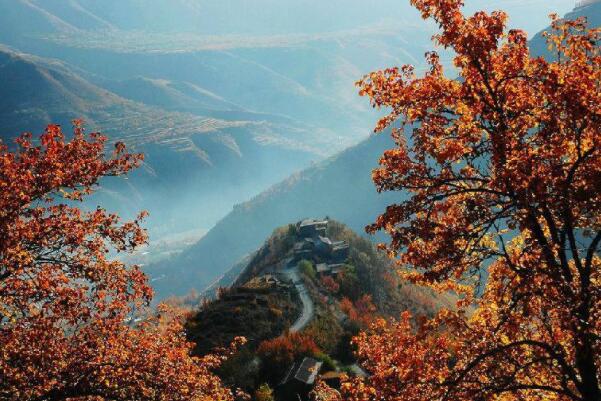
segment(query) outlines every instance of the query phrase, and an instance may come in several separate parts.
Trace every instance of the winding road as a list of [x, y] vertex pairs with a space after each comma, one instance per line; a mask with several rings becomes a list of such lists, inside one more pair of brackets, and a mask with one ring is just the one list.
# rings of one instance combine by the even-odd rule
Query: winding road
[[296, 266], [285, 271], [285, 275], [293, 282], [301, 300], [302, 304], [302, 311], [299, 317], [289, 329], [290, 332], [299, 332], [311, 321], [314, 316], [314, 304], [304, 284], [301, 280], [297, 265]]

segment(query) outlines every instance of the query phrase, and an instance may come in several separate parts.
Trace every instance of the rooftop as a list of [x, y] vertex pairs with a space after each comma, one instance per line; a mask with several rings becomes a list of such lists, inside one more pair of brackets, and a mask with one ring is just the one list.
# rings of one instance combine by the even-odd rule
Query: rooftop
[[325, 220], [307, 219], [306, 219], [302, 221], [301, 220], [300, 227], [302, 227], [318, 225], [327, 225], [329, 221]]
[[316, 265], [316, 270], [318, 273], [322, 273], [327, 272], [331, 270], [330, 266], [329, 266], [325, 263], [320, 263]]
[[307, 384], [312, 385], [315, 381], [316, 378], [323, 363], [312, 358], [305, 357], [303, 360], [294, 377], [295, 379]]
[[328, 245], [332, 245], [332, 241], [327, 237], [319, 236], [319, 240], [324, 243]]

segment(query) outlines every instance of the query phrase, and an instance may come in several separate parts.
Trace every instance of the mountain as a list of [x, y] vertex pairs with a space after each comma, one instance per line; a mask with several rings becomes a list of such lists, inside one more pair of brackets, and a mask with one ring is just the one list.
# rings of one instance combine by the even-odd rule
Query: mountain
[[[202, 289], [217, 280], [241, 259], [255, 249], [273, 226], [281, 225], [290, 220], [318, 216], [330, 216], [346, 224], [358, 232], [362, 232], [387, 205], [399, 200], [402, 194], [398, 193], [377, 194], [373, 185], [370, 174], [382, 152], [393, 144], [387, 134], [374, 137], [302, 172], [292, 176], [249, 201], [238, 205], [200, 240], [180, 255], [163, 264], [151, 267], [153, 274], [165, 275], [163, 279], [155, 283], [159, 294], [183, 294], [193, 288]], [[595, 3], [573, 11], [578, 15], [587, 15], [595, 21], [599, 4]], [[532, 47], [537, 45], [538, 34], [533, 41]]]
[[[227, 347], [236, 337], [243, 336], [250, 340], [217, 374], [233, 388], [241, 388], [252, 394], [262, 382], [276, 388], [275, 400], [287, 401], [299, 390], [280, 385], [294, 362], [300, 362], [305, 357], [315, 358], [323, 363], [321, 374], [344, 371], [352, 376], [364, 374], [359, 366], [350, 341], [360, 330], [364, 330], [378, 317], [397, 319], [402, 312], [409, 311], [416, 319], [432, 316], [442, 308], [454, 308], [457, 298], [449, 294], [441, 294], [405, 281], [395, 274], [393, 262], [369, 240], [360, 236], [348, 227], [334, 220], [319, 222], [313, 227], [305, 222], [294, 222], [275, 229], [267, 238], [232, 284], [220, 289], [216, 298], [202, 303], [196, 310], [188, 314], [186, 329], [189, 340], [195, 343], [195, 352], [201, 356], [216, 348]], [[317, 245], [324, 238], [344, 248], [344, 252], [329, 251]], [[284, 346], [285, 353], [271, 352]], [[301, 394], [293, 399], [309, 399]]]
[[[88, 0], [0, 0], [0, 41], [31, 65], [17, 67], [14, 60], [5, 67], [7, 73], [0, 77], [0, 93], [3, 97], [1, 132], [6, 139], [26, 130], [37, 132], [48, 122], [57, 122], [68, 127], [73, 117], [84, 117], [90, 130], [101, 130], [113, 140], [124, 139], [134, 150], [146, 153], [145, 171], [134, 173], [130, 180], [113, 185], [105, 183], [99, 202], [128, 216], [141, 208], [150, 210], [151, 241], [169, 242], [176, 232], [207, 230], [237, 204], [269, 187], [292, 173], [364, 139], [376, 114], [356, 93], [354, 82], [366, 72], [394, 63], [420, 62], [433, 30], [402, 6], [384, 14], [374, 8], [366, 11], [362, 1], [290, 1], [285, 4], [271, 0], [222, 2], [213, 0], [132, 0], [99, 2]], [[378, 0], [382, 6], [395, 4], [396, 0]]]
[[[357, 97], [353, 82], [372, 70], [409, 63], [425, 69], [423, 54], [431, 47], [430, 38], [436, 27], [421, 20], [418, 13], [409, 3], [396, 0], [376, 0], [368, 6], [361, 0], [288, 0], [284, 2], [271, 0], [233, 0], [225, 2], [213, 0], [108, 0], [101, 2], [90, 0], [0, 0], [0, 41], [32, 54], [60, 59], [95, 76], [93, 82], [126, 98], [172, 109], [171, 103], [190, 102], [191, 112], [215, 116], [205, 105], [214, 105], [215, 97], [245, 110], [263, 114], [283, 116], [310, 126], [318, 134], [311, 138], [333, 138], [327, 148], [330, 155], [364, 139], [375, 115], [368, 104]], [[557, 5], [557, 0], [543, 2], [535, 0], [524, 4], [513, 2], [492, 2], [493, 7], [502, 7], [518, 18], [536, 8], [544, 8], [540, 13], [545, 15]], [[199, 99], [179, 96], [160, 82], [181, 83], [199, 88], [212, 99]], [[482, 0], [468, 1], [468, 7], [490, 6]]]
[[371, 137], [362, 143], [290, 177], [247, 202], [236, 205], [232, 211], [215, 225], [202, 239], [183, 253], [161, 264], [152, 266], [149, 271], [156, 277], [165, 277], [153, 283], [159, 296], [175, 294], [182, 295], [193, 289], [201, 290], [217, 279], [242, 257], [255, 250], [270, 233], [273, 227], [281, 226], [292, 220], [299, 220], [304, 218], [328, 216], [341, 222], [358, 232], [364, 232], [364, 227], [372, 222], [387, 205], [399, 199], [400, 194], [391, 193], [377, 194], [371, 179], [371, 170], [376, 167], [378, 158], [384, 150], [393, 144], [388, 134], [384, 133]]
[[[143, 152], [146, 156], [143, 168], [133, 173], [128, 180], [114, 180], [105, 182], [99, 195], [92, 200], [128, 216], [142, 209], [151, 210], [150, 226], [158, 234], [199, 227], [208, 227], [228, 210], [231, 204], [254, 194], [258, 189], [267, 187], [323, 154], [309, 139], [314, 133], [298, 123], [285, 120], [270, 122], [268, 116], [257, 116], [250, 113], [214, 118], [188, 112], [171, 111], [128, 100], [93, 84], [79, 75], [77, 70], [58, 60], [46, 59], [14, 51], [7, 48], [0, 48], [0, 139], [10, 143], [12, 138], [24, 131], [39, 132], [47, 123], [59, 123], [68, 130], [74, 118], [84, 118], [88, 131], [101, 131], [113, 141], [122, 140], [135, 152]], [[177, 95], [196, 99], [199, 104], [223, 112], [228, 109], [237, 110], [234, 106], [199, 88], [179, 83], [172, 84], [151, 82], [158, 90], [173, 91], [175, 100]], [[208, 210], [204, 213], [198, 213], [199, 208]], [[298, 140], [307, 139], [307, 145]]]
[[[409, 21], [419, 18], [419, 14], [408, 3], [395, 0], [374, 0], [367, 6], [363, 0], [331, 0], [326, 2], [317, 0], [230, 0], [226, 2], [211, 0], [105, 0], [101, 2], [93, 0], [0, 0], [4, 12], [0, 18], [4, 31], [12, 32], [13, 37], [25, 34], [29, 35], [41, 33], [71, 33], [92, 30], [148, 31], [158, 33], [186, 32], [209, 35], [282, 35], [303, 33], [310, 34], [354, 29], [359, 26], [373, 25], [385, 19], [392, 20], [405, 19]], [[563, 0], [531, 0], [527, 2], [500, 0], [467, 0], [466, 7], [469, 12], [481, 9], [505, 9], [522, 27], [532, 30], [533, 19], [539, 21], [553, 11], [565, 13], [570, 2]]]
[[[579, 2], [576, 8], [564, 16], [565, 19], [573, 20], [581, 17], [585, 17], [590, 27], [601, 27], [601, 0], [585, 0]], [[546, 41], [542, 34], [545, 31], [550, 31], [550, 27], [548, 27], [536, 35], [531, 42], [531, 47], [533, 54], [541, 56], [549, 56]]]
[[[309, 230], [303, 230], [298, 221], [277, 228], [266, 239], [235, 280], [219, 290], [216, 298], [204, 303], [188, 315], [186, 324], [187, 338], [195, 344], [195, 353], [203, 355], [214, 349], [227, 347], [236, 337], [242, 336], [250, 340], [219, 372], [220, 377], [233, 388], [241, 388], [252, 394], [259, 384], [267, 382], [275, 388], [296, 359], [308, 356], [321, 360], [324, 364], [324, 371], [349, 368], [356, 363], [350, 342], [360, 329], [365, 329], [376, 316], [398, 318], [401, 312], [410, 311], [415, 317], [432, 316], [443, 307], [453, 308], [457, 298], [447, 294], [436, 294], [432, 290], [405, 282], [393, 273], [393, 262], [369, 240], [361, 237], [348, 227], [334, 220], [319, 223], [321, 235], [346, 247], [344, 255], [334, 255], [317, 246], [298, 256], [299, 246], [318, 241]], [[290, 346], [288, 357], [273, 360], [267, 350], [270, 346], [288, 340], [295, 342], [307, 341], [311, 344], [310, 355], [300, 355]], [[292, 394], [282, 390], [276, 400], [289, 400]], [[170, 299], [171, 303], [181, 304], [187, 300]], [[332, 258], [342, 258], [334, 266]], [[355, 375], [357, 368], [348, 372]]]
[[[272, 0], [232, 0], [225, 2], [210, 0], [105, 0], [101, 2], [91, 0], [2, 0], [3, 9], [7, 9], [14, 22], [21, 15], [31, 15], [36, 17], [29, 26], [23, 27], [24, 32], [65, 32], [83, 30], [117, 30], [140, 30], [156, 32], [190, 32], [215, 35], [226, 34], [259, 35], [285, 34], [302, 32], [311, 33], [349, 29], [379, 21], [386, 9], [392, 18], [410, 10], [409, 4], [401, 4], [394, 0], [377, 0], [372, 7], [364, 7], [362, 0], [333, 0], [326, 2], [315, 0], [288, 0], [284, 2]], [[417, 11], [411, 14], [417, 17]], [[7, 18], [5, 22], [12, 22]]]

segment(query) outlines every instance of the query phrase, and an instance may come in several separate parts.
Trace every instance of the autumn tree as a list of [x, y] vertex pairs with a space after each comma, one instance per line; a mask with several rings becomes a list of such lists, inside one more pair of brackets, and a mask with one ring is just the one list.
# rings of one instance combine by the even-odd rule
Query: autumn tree
[[460, 76], [456, 79], [447, 76], [436, 52], [427, 53], [429, 68], [421, 77], [409, 66], [371, 73], [358, 83], [362, 94], [369, 96], [374, 107], [387, 107], [391, 112], [377, 123], [377, 132], [391, 126], [396, 147], [385, 152], [372, 176], [379, 191], [406, 191], [408, 198], [388, 207], [368, 231], [384, 230], [392, 237], [386, 251], [397, 260], [403, 276], [417, 283], [462, 294], [459, 310], [446, 310], [414, 330], [412, 318], [407, 313], [397, 322], [378, 321], [370, 332], [357, 337], [360, 358], [373, 377], [345, 384], [344, 398], [348, 400], [601, 400], [601, 259], [599, 255], [601, 229], [601, 29], [589, 29], [584, 20], [563, 21], [553, 17], [552, 30], [547, 36], [551, 58], [532, 58], [524, 31], [506, 29], [507, 14], [501, 11], [464, 16], [461, 0], [410, 0], [425, 18], [433, 19], [441, 28], [434, 41], [454, 52], [454, 64]]
[[345, 314], [351, 322], [353, 322], [362, 328], [367, 328], [374, 320], [377, 309], [373, 303], [371, 295], [365, 294], [354, 302], [345, 297], [340, 301], [340, 308]]
[[101, 177], [122, 175], [140, 164], [141, 156], [126, 153], [123, 144], [117, 143], [112, 154], [105, 154], [106, 139], [98, 134], [85, 135], [80, 123], [76, 121], [73, 138], [66, 140], [58, 126], [50, 125], [36, 143], [29, 134], [17, 139], [14, 151], [0, 143], [0, 399], [5, 400], [229, 400], [233, 397], [210, 371], [221, 363], [222, 357], [210, 356], [200, 359], [190, 357], [191, 346], [186, 340], [180, 320], [173, 318], [164, 307], [152, 314], [138, 314], [150, 303], [152, 292], [145, 276], [138, 266], [129, 266], [112, 257], [116, 253], [129, 252], [146, 242], [146, 234], [141, 226], [142, 214], [134, 221], [122, 222], [119, 217], [100, 208], [84, 212], [77, 204], [97, 188]]
[[264, 371], [267, 377], [275, 381], [279, 380], [296, 360], [303, 357], [314, 357], [321, 352], [312, 338], [301, 333], [288, 333], [271, 340], [264, 341], [258, 346], [257, 353], [262, 361]]

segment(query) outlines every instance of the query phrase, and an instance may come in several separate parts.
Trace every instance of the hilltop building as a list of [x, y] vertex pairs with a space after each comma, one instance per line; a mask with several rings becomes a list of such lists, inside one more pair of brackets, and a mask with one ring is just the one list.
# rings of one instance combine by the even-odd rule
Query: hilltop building
[[319, 236], [325, 236], [328, 222], [327, 220], [306, 219], [298, 223], [298, 233], [301, 238], [313, 238]]
[[349, 244], [345, 241], [333, 241], [326, 236], [328, 221], [326, 220], [307, 219], [302, 221], [297, 224], [298, 230], [298, 235], [302, 240], [296, 243], [294, 247], [294, 255], [296, 260], [304, 259], [317, 261], [327, 261], [333, 263], [339, 263], [343, 262], [348, 258], [350, 249]]
[[318, 274], [328, 276], [326, 275], [332, 276], [336, 276], [345, 270], [345, 268], [346, 268], [344, 264], [332, 264], [320, 263], [316, 265], [316, 271]]

